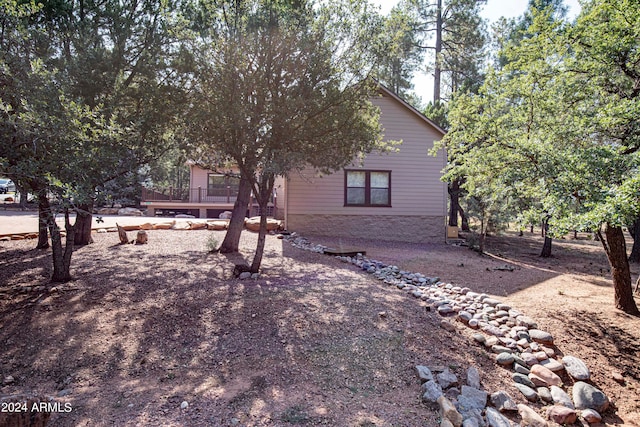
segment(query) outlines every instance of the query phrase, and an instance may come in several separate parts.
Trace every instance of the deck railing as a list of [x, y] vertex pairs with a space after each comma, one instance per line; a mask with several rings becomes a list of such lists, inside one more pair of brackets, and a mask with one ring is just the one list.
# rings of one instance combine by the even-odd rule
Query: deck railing
[[237, 189], [231, 188], [205, 188], [200, 187], [196, 188], [181, 189], [177, 188], [151, 189], [142, 188], [142, 202], [171, 202], [194, 203], [234, 203], [237, 197]]
[[[142, 188], [142, 202], [165, 202], [188, 203], [235, 203], [237, 196], [237, 189], [231, 188], [205, 188], [200, 187], [196, 188], [181, 189], [175, 188], [153, 189]], [[248, 207], [247, 215], [251, 216], [256, 216], [260, 215], [260, 209], [252, 195]], [[278, 209], [275, 194], [267, 209], [267, 216], [276, 216]]]

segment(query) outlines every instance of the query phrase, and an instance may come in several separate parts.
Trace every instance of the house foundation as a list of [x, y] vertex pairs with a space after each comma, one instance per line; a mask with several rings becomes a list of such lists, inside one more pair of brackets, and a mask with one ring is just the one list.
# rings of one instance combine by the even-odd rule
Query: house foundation
[[394, 241], [414, 243], [437, 242], [444, 242], [446, 235], [445, 218], [441, 216], [395, 216], [373, 215], [369, 216], [351, 215], [331, 215], [289, 214], [287, 218], [287, 231], [296, 232], [304, 236], [308, 235], [331, 236], [350, 238], [361, 238]]

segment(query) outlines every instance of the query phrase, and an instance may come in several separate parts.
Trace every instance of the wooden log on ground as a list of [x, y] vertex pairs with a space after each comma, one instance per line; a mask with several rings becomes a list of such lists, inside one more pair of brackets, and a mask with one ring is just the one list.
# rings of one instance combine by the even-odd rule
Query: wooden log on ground
[[189, 222], [190, 226], [190, 230], [199, 230], [206, 229], [207, 227], [207, 223], [205, 222]]
[[228, 227], [229, 220], [214, 220], [212, 221], [208, 221], [207, 224], [207, 228], [210, 230], [226, 230]]
[[134, 231], [142, 229], [140, 225], [125, 225], [121, 227], [126, 231]]
[[163, 223], [153, 224], [152, 229], [155, 230], [162, 229], [167, 230], [172, 228], [175, 223], [175, 221], [171, 222], [173, 223]]

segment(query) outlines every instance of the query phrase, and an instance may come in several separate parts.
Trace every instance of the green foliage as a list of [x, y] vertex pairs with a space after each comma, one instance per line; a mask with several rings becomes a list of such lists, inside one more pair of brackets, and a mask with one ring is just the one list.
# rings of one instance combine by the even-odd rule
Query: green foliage
[[208, 252], [213, 253], [217, 252], [219, 248], [219, 243], [215, 236], [212, 235], [207, 238], [206, 245]]
[[376, 78], [384, 85], [406, 100], [414, 97], [412, 80], [416, 71], [421, 67], [424, 59], [424, 49], [420, 49], [419, 33], [415, 31], [416, 12], [415, 7], [411, 2], [402, 1], [395, 6], [384, 20], [381, 30], [379, 60], [375, 70]]
[[[365, 48], [371, 36], [366, 1], [331, 1], [320, 4], [312, 21], [284, 18], [276, 20], [277, 25], [253, 26], [253, 13], [260, 14], [267, 3], [255, 0], [249, 11], [228, 17], [235, 25], [218, 31], [213, 40], [204, 40], [199, 50], [197, 82], [192, 99], [194, 108], [189, 113], [191, 124], [192, 158], [197, 162], [210, 165], [233, 163], [239, 168], [242, 176], [249, 181], [258, 203], [265, 208], [272, 194], [275, 178], [309, 166], [323, 173], [335, 171], [351, 163], [356, 155], [383, 147], [377, 109], [369, 102], [378, 87], [368, 78], [374, 53]], [[256, 272], [262, 255], [258, 248], [252, 269]], [[265, 238], [259, 238], [259, 249]]]
[[443, 129], [446, 130], [449, 128], [448, 117], [448, 108], [447, 104], [437, 101], [439, 102], [429, 102], [423, 111], [423, 114], [434, 122]]
[[[449, 118], [452, 127], [442, 143], [455, 161], [448, 166], [446, 179], [465, 176], [464, 187], [471, 197], [481, 200], [483, 205], [498, 206], [502, 212], [530, 221], [537, 216], [549, 216], [552, 229], [557, 235], [572, 229], [595, 230], [602, 224], [621, 225], [631, 222], [640, 213], [638, 168], [640, 95], [640, 73], [638, 47], [640, 20], [640, 8], [636, 3], [621, 0], [606, 2], [597, 0], [587, 3], [576, 22], [571, 24], [555, 20], [554, 9], [530, 9], [532, 24], [503, 48], [504, 68], [490, 71], [478, 95], [461, 95], [452, 101]], [[503, 201], [492, 205], [496, 198]]]

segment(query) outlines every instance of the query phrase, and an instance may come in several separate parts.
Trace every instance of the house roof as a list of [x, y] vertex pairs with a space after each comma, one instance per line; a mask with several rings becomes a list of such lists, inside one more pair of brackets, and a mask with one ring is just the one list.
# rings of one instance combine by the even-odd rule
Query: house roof
[[383, 96], [385, 95], [390, 97], [394, 99], [407, 109], [414, 114], [420, 119], [425, 122], [432, 127], [438, 132], [445, 136], [446, 131], [406, 101], [390, 89], [386, 87], [378, 82], [378, 84]]

